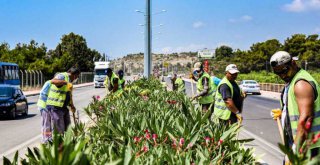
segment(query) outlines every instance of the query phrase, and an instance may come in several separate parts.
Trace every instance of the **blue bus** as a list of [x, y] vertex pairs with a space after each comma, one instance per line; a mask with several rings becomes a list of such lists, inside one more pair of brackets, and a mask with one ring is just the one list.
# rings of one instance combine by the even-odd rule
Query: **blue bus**
[[0, 62], [0, 84], [8, 84], [20, 87], [19, 69], [18, 65], [14, 63], [12, 63]]

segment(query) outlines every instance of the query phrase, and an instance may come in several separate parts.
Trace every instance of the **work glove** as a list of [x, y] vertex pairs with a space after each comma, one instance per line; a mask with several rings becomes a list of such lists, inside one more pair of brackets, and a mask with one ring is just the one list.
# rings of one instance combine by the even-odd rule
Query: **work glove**
[[196, 100], [198, 97], [199, 96], [192, 96], [191, 101]]
[[282, 113], [283, 112], [279, 109], [272, 109], [271, 111], [271, 115], [274, 120], [277, 120], [277, 118], [280, 118]]
[[193, 74], [191, 72], [189, 75], [189, 79], [193, 79]]
[[67, 87], [68, 91], [72, 91], [73, 87], [73, 84], [71, 83], [67, 83]]
[[240, 114], [236, 114], [237, 119], [240, 124], [242, 123], [243, 119], [242, 115], [239, 113]]
[[242, 97], [245, 98], [246, 98], [247, 94], [246, 93], [242, 91], [241, 94]]

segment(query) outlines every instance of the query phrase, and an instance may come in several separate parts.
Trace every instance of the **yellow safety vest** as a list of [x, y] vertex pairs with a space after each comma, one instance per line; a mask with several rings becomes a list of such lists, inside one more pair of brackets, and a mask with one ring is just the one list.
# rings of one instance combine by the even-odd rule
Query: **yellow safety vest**
[[[67, 85], [63, 85], [63, 86], [59, 88], [54, 85], [53, 84], [50, 88], [49, 93], [47, 100], [47, 105], [50, 105], [58, 107], [63, 107], [64, 103], [66, 99], [66, 95], [68, 91]], [[65, 73], [60, 73], [64, 75], [65, 79], [63, 79], [67, 82], [70, 82], [68, 73], [64, 72]]]
[[[46, 109], [46, 101], [41, 98], [42, 96], [40, 92], [39, 98], [37, 104], [37, 106], [43, 109]], [[49, 83], [51, 87], [51, 81], [49, 80], [50, 81], [46, 81], [44, 86], [48, 84], [46, 83]], [[49, 94], [49, 91], [48, 92]]]
[[[305, 80], [309, 82], [313, 82], [315, 85], [316, 91], [318, 95], [314, 102], [314, 110], [313, 112], [314, 116], [308, 137], [310, 140], [312, 137], [312, 135], [316, 135], [320, 133], [320, 87], [316, 80], [306, 71], [302, 69], [301, 69], [294, 77], [290, 83], [287, 98], [288, 101], [287, 106], [289, 115], [293, 138], [294, 140], [296, 137], [297, 130], [298, 124], [298, 122], [300, 115], [294, 92], [294, 86], [298, 80]], [[320, 140], [318, 140], [316, 144], [311, 144], [310, 149], [320, 147]]]
[[222, 97], [222, 95], [219, 90], [219, 87], [223, 84], [227, 84], [231, 91], [231, 98], [233, 97], [233, 93], [234, 93], [232, 84], [230, 82], [226, 77], [224, 77], [219, 84], [217, 88], [217, 91], [215, 97], [214, 114], [214, 116], [218, 117], [220, 119], [225, 120], [229, 120], [231, 113], [231, 112], [227, 107]]
[[201, 76], [197, 82], [197, 91], [200, 92], [204, 89], [203, 85], [202, 84], [202, 80], [205, 76], [207, 78], [209, 82], [208, 81], [209, 90], [208, 88], [208, 93], [204, 96], [200, 96], [199, 99], [199, 103], [202, 104], [209, 104], [214, 102], [214, 97], [213, 95], [215, 91], [213, 85], [212, 80], [209, 74], [205, 72], [204, 72], [202, 76]]

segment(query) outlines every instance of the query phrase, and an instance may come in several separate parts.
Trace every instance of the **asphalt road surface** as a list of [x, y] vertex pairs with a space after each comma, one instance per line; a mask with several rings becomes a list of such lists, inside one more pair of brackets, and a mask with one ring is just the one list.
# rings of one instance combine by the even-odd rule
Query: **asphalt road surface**
[[[1, 137], [0, 144], [0, 161], [3, 155], [6, 156], [12, 157], [12, 156], [16, 150], [21, 150], [33, 144], [39, 144], [41, 137], [41, 118], [40, 113], [37, 109], [36, 103], [39, 96], [31, 96], [27, 97], [29, 105], [29, 115], [26, 117], [19, 116], [14, 120], [9, 120], [2, 117], [0, 119], [0, 139]], [[80, 116], [84, 114], [83, 108], [87, 106], [92, 99], [92, 96], [99, 95], [102, 99], [105, 95], [105, 88], [96, 88], [96, 89], [92, 86], [86, 86], [88, 87], [75, 88], [73, 96], [75, 105], [77, 109], [80, 113]]]

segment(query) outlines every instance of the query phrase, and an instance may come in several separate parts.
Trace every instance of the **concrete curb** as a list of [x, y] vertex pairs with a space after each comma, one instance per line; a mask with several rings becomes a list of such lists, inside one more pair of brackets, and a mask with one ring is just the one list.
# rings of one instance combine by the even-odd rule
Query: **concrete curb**
[[[259, 90], [261, 91], [261, 95], [259, 96], [266, 98], [272, 99], [275, 100], [279, 100], [280, 98], [281, 93], [269, 91]], [[191, 83], [191, 79], [186, 78], [182, 78], [184, 81], [189, 82]], [[196, 82], [193, 82], [193, 84], [196, 84]]]
[[[25, 96], [29, 97], [30, 96], [34, 96], [39, 95], [40, 91], [41, 90], [37, 90], [35, 91], [25, 91], [24, 93], [24, 91], [22, 92], [26, 95]], [[87, 83], [74, 85], [74, 88], [79, 88], [88, 86], [92, 86], [93, 84], [93, 82], [89, 82], [91, 83]]]

